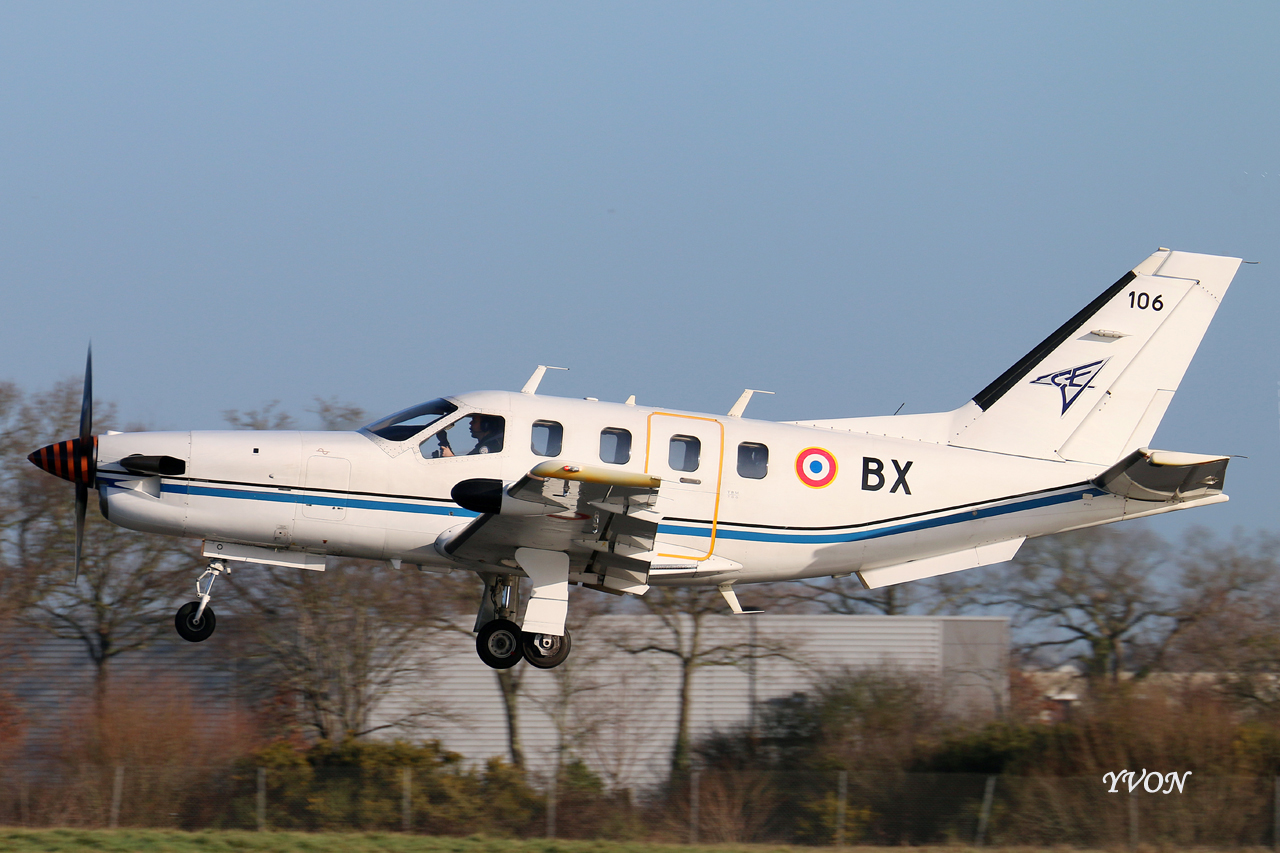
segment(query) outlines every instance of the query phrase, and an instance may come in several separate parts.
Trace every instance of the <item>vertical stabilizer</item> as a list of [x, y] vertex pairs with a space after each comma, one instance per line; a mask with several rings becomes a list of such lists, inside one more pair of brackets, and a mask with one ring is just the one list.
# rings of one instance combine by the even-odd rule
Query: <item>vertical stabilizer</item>
[[1112, 464], [1128, 452], [1149, 442], [1239, 265], [1241, 259], [1179, 252], [1161, 249], [1115, 283], [978, 394], [957, 413], [951, 445], [1038, 458]]

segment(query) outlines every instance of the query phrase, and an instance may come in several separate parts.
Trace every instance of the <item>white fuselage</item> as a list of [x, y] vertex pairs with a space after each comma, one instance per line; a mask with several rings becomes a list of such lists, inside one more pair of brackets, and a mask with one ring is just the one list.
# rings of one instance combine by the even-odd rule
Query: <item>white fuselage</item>
[[[989, 543], [1094, 525], [1164, 509], [1106, 493], [1090, 483], [1106, 466], [1042, 460], [858, 431], [858, 421], [842, 421], [838, 429], [507, 392], [480, 392], [449, 398], [459, 410], [404, 441], [387, 441], [367, 432], [205, 431], [107, 434], [98, 439], [98, 485], [109, 520], [130, 529], [295, 552], [401, 561], [427, 566], [484, 568], [452, 561], [435, 543], [478, 516], [450, 499], [458, 482], [480, 478], [512, 483], [549, 458], [534, 453], [531, 438], [535, 420], [561, 425], [563, 439], [556, 461], [660, 476], [661, 547], [698, 562], [698, 571], [674, 574], [666, 583], [760, 582], [832, 575], [903, 563]], [[500, 452], [432, 459], [420, 446], [437, 431], [479, 411], [505, 420], [504, 443]], [[187, 463], [180, 477], [148, 477], [126, 473], [117, 461], [132, 454], [172, 456]], [[601, 433], [627, 430], [631, 444], [627, 461], [601, 461]], [[678, 442], [696, 438], [700, 449], [696, 470], [674, 470], [670, 452], [673, 435]], [[767, 449], [767, 466], [762, 469], [760, 445]], [[867, 419], [868, 429], [886, 419]]]

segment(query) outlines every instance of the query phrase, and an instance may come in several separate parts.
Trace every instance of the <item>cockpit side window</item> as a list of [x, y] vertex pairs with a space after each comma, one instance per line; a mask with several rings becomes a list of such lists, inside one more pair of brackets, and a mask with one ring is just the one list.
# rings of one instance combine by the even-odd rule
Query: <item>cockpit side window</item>
[[442, 418], [456, 411], [457, 406], [443, 399], [436, 399], [401, 411], [368, 425], [365, 429], [375, 435], [387, 440], [396, 442], [408, 440]]
[[500, 416], [478, 413], [463, 417], [444, 427], [420, 443], [420, 453], [425, 458], [442, 458], [499, 453], [504, 447], [505, 419]]

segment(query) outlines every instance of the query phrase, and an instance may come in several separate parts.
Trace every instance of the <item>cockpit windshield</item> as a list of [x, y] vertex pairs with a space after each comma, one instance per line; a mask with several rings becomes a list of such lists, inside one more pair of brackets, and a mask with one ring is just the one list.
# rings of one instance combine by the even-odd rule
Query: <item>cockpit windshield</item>
[[399, 442], [411, 438], [432, 424], [457, 410], [457, 406], [443, 399], [436, 399], [401, 411], [368, 425], [365, 429], [373, 434], [389, 441]]

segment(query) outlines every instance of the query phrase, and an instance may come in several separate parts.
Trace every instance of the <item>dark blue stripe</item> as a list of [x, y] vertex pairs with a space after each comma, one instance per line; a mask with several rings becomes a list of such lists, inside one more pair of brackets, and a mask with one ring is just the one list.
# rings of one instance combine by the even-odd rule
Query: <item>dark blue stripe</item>
[[[853, 542], [918, 531], [1072, 502], [1087, 496], [1101, 496], [1104, 492], [1088, 488], [999, 505], [970, 509], [944, 516], [877, 528], [833, 533], [775, 532], [755, 530], [741, 530], [719, 527], [714, 535], [719, 539], [798, 544], [828, 544]], [[185, 482], [162, 482], [162, 492], [234, 499], [341, 507], [471, 518], [478, 517], [479, 513], [456, 507], [363, 499], [278, 491], [262, 492], [193, 485]], [[712, 534], [710, 522], [703, 526], [688, 526], [681, 524], [659, 524], [658, 533], [705, 538], [710, 538]], [[114, 486], [121, 481], [100, 477], [100, 482], [106, 486]]]
[[[463, 518], [475, 518], [480, 514], [454, 506], [441, 506], [393, 501], [378, 501], [349, 497], [337, 497], [325, 495], [310, 495], [300, 492], [283, 492], [279, 491], [263, 492], [193, 485], [185, 482], [162, 482], [162, 492], [232, 499], [366, 509], [422, 514], [447, 515]], [[121, 481], [101, 478], [102, 485], [114, 486]]]
[[[1103, 492], [1087, 489], [1006, 504], [975, 509], [940, 517], [873, 529], [824, 534], [776, 533], [753, 530], [736, 530], [719, 527], [715, 533], [716, 538], [777, 543], [825, 544], [854, 542], [961, 523], [1075, 501], [1087, 496], [1099, 496]], [[712, 535], [711, 527], [688, 527], [679, 525], [659, 524], [658, 533], [708, 538]]]

